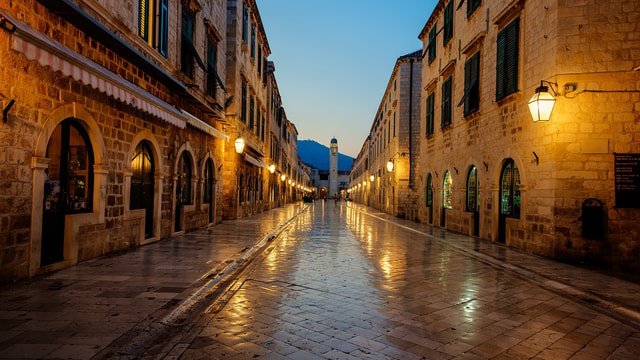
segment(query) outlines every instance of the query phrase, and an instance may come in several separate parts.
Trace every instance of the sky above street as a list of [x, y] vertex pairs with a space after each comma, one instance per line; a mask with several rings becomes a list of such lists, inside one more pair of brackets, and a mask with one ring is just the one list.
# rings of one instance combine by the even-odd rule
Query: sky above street
[[272, 54], [267, 58], [275, 64], [275, 74], [287, 118], [297, 126], [299, 139], [311, 139], [328, 146], [332, 137], [337, 137], [340, 152], [353, 157], [357, 156], [368, 134], [397, 58], [423, 48], [418, 36], [438, 0], [257, 0], [258, 7]]

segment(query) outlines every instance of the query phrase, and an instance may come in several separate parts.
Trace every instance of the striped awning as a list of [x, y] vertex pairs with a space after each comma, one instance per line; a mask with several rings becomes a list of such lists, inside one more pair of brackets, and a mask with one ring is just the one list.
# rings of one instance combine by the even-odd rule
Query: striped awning
[[229, 136], [224, 133], [223, 131], [219, 130], [203, 121], [195, 116], [181, 109], [180, 111], [186, 116], [186, 120], [188, 124], [212, 136], [227, 140], [229, 139]]
[[187, 119], [179, 110], [143, 89], [131, 83], [89, 59], [80, 55], [69, 48], [48, 37], [16, 19], [4, 11], [0, 10], [0, 17], [4, 28], [8, 29], [6, 23], [13, 24], [11, 44], [12, 49], [25, 55], [27, 59], [37, 61], [40, 65], [48, 67], [112, 97], [120, 101], [161, 119], [180, 128], [185, 128]]

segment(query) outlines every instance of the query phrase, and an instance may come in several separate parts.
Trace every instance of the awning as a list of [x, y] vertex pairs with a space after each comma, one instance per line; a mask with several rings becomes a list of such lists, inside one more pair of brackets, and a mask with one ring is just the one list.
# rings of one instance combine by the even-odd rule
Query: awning
[[268, 168], [267, 164], [263, 161], [245, 153], [244, 155], [246, 161], [258, 167]]
[[70, 49], [19, 21], [4, 11], [0, 10], [1, 19], [4, 23], [8, 22], [13, 25], [11, 47], [15, 50], [25, 55], [28, 59], [37, 61], [40, 65], [49, 67], [53, 70], [61, 73], [127, 104], [147, 113], [155, 116], [180, 128], [186, 128], [186, 117], [174, 107], [137, 86], [129, 82], [87, 58], [82, 56]]
[[180, 108], [181, 113], [185, 115], [187, 123], [192, 126], [212, 136], [227, 140], [229, 139], [229, 136], [224, 133], [223, 131], [219, 130], [203, 121], [195, 116], [181, 109]]

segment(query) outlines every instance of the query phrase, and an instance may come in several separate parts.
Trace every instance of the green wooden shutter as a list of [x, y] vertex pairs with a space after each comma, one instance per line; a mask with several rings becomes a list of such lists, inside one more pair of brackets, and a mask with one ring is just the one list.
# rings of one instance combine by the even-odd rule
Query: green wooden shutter
[[442, 88], [442, 94], [441, 125], [441, 129], [451, 124], [451, 83], [452, 79], [450, 75], [443, 83]]
[[444, 25], [443, 42], [443, 46], [449, 42], [453, 36], [453, 0], [445, 6], [444, 15]]
[[429, 33], [429, 40], [428, 49], [429, 55], [428, 59], [430, 64], [435, 58], [436, 56], [436, 38], [437, 32], [436, 25], [434, 24]]
[[243, 83], [242, 86], [242, 95], [241, 114], [241, 118], [242, 122], [246, 124], [247, 122], [247, 116], [246, 112], [247, 108], [247, 88], [245, 83]]
[[433, 134], [434, 130], [434, 94], [433, 92], [428, 95], [426, 103], [426, 136], [429, 136]]
[[519, 17], [503, 29], [498, 35], [497, 42], [496, 88], [496, 100], [499, 100], [518, 90], [518, 64], [519, 42]]

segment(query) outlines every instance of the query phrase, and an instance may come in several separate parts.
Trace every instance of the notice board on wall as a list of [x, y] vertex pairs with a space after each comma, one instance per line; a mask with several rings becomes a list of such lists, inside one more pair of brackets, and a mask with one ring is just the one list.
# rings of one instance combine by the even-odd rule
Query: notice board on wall
[[616, 202], [615, 207], [620, 208], [640, 208], [640, 154], [628, 153], [629, 154], [614, 153], [615, 159], [615, 194]]

